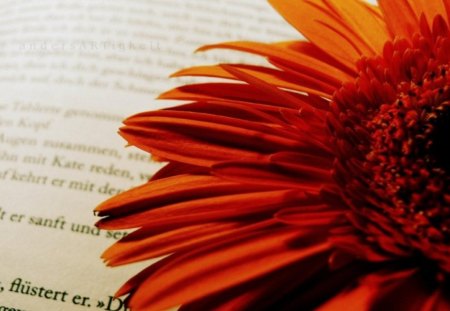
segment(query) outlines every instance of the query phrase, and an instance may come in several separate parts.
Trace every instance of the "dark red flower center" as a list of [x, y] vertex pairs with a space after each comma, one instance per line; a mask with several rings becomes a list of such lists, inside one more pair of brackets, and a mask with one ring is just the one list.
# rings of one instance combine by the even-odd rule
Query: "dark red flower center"
[[415, 35], [411, 41], [398, 39], [385, 45], [383, 56], [371, 59], [363, 58], [358, 64], [359, 75], [354, 82], [345, 84], [335, 95], [332, 104], [333, 112], [328, 120], [334, 139], [337, 156], [335, 167], [335, 179], [341, 188], [343, 196], [353, 210], [352, 222], [379, 251], [390, 255], [407, 256], [418, 252], [438, 263], [444, 271], [450, 272], [450, 65], [450, 40], [447, 28], [439, 16], [434, 23], [433, 31], [424, 28], [421, 35]]
[[390, 104], [383, 104], [366, 125], [371, 134], [371, 142], [370, 151], [366, 156], [365, 168], [372, 172], [373, 178], [370, 182], [370, 187], [384, 196], [392, 205], [391, 213], [397, 218], [402, 218], [414, 224], [418, 237], [449, 241], [450, 219], [450, 163], [449, 150], [450, 99], [449, 76], [448, 65], [441, 65], [434, 71], [426, 73], [422, 81], [400, 86], [401, 90], [397, 100]]

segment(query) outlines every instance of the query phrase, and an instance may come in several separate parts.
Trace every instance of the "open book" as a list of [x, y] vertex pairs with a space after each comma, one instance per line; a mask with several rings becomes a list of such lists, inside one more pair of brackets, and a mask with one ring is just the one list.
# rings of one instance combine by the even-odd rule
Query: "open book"
[[113, 269], [105, 267], [100, 258], [102, 251], [127, 233], [99, 231], [94, 225], [96, 219], [91, 211], [97, 204], [120, 191], [145, 182], [161, 165], [149, 161], [149, 156], [131, 148], [124, 148], [124, 142], [116, 133], [123, 117], [145, 110], [157, 109], [170, 104], [153, 100], [160, 93], [180, 83], [191, 83], [190, 79], [170, 80], [166, 76], [179, 69], [196, 64], [215, 63], [223, 61], [246, 62], [245, 55], [216, 51], [203, 54], [191, 54], [197, 47], [204, 44], [245, 39], [270, 42], [298, 38], [297, 34], [263, 1], [151, 0], [2, 0], [0, 7], [0, 298], [0, 310], [103, 310], [114, 311], [125, 310], [122, 300], [111, 297], [121, 284], [148, 263]]

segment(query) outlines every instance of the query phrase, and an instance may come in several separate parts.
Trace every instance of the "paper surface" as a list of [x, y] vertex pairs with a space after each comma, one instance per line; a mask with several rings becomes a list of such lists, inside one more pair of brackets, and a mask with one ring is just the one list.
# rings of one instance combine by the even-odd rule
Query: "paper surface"
[[264, 1], [124, 0], [32, 0], [10, 1], [2, 0], [0, 8], [0, 310], [125, 310], [121, 300], [111, 298], [121, 284], [141, 269], [146, 263], [119, 268], [106, 268], [100, 258], [102, 251], [126, 233], [100, 231], [93, 226], [96, 220], [92, 211], [97, 204], [124, 189], [145, 182], [161, 165], [150, 162], [147, 155], [133, 148], [124, 148], [125, 143], [116, 133], [124, 116], [146, 110], [153, 110], [173, 103], [156, 102], [153, 97], [177, 84], [193, 82], [189, 79], [171, 81], [166, 77], [176, 70], [195, 64], [217, 63], [223, 61], [242, 62], [249, 59], [246, 55], [219, 51], [203, 54], [191, 54], [198, 46], [216, 42], [240, 40], [279, 41], [299, 38]]

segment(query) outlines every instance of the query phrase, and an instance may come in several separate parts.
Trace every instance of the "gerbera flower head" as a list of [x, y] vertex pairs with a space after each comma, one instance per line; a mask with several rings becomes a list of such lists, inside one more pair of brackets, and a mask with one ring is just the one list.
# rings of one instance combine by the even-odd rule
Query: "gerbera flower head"
[[356, 0], [271, 0], [271, 4], [308, 40], [277, 43], [234, 42], [211, 45], [199, 49], [225, 48], [266, 56], [271, 65], [267, 67], [237, 64], [195, 67], [179, 71], [175, 76], [208, 76], [236, 80], [182, 86], [162, 94], [160, 98], [190, 101], [177, 107], [138, 114], [126, 120], [120, 134], [130, 143], [168, 162], [148, 183], [118, 195], [98, 206], [99, 226], [108, 229], [138, 228], [104, 253], [105, 260], [112, 266], [168, 255], [132, 278], [117, 294], [128, 294], [128, 305], [137, 310], [160, 310], [178, 305], [184, 310], [304, 310], [314, 308], [325, 310], [449, 310], [450, 240], [450, 155], [449, 151], [450, 97], [450, 47], [449, 24], [450, 2], [446, 0], [380, 0], [378, 7]]

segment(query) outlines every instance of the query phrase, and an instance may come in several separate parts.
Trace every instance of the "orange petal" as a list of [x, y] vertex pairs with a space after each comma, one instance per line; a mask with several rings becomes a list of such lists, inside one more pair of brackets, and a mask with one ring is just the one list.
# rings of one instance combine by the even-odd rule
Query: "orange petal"
[[363, 53], [367, 56], [379, 55], [382, 54], [384, 44], [391, 39], [388, 33], [387, 27], [381, 17], [374, 13], [368, 5], [362, 1], [353, 1], [349, 0], [345, 1], [339, 0], [328, 0], [328, 2], [346, 22], [347, 25], [351, 28], [353, 32], [357, 33], [369, 48], [372, 52], [372, 54]]
[[[321, 96], [331, 97], [339, 84], [332, 85], [322, 81], [314, 79], [306, 75], [296, 75], [278, 70], [259, 66], [241, 65], [234, 64], [229, 66], [238, 69], [243, 72], [256, 77], [272, 85], [292, 90], [314, 94]], [[237, 77], [227, 71], [220, 64], [215, 66], [201, 66], [183, 69], [173, 74], [172, 77], [191, 76], [205, 76], [232, 79], [237, 79]]]
[[[197, 50], [200, 51], [204, 51], [217, 48], [228, 49], [243, 51], [267, 57], [269, 60], [290, 66], [298, 71], [311, 76], [318, 80], [325, 79], [328, 81], [344, 81], [353, 79], [348, 74], [326, 63], [319, 59], [288, 49], [283, 48], [275, 44], [267, 44], [256, 42], [246, 42], [240, 41], [238, 42], [230, 42], [203, 46]], [[352, 66], [350, 68], [354, 67], [355, 62], [352, 62]]]
[[[275, 125], [221, 116], [214, 114], [208, 114], [184, 111], [164, 110], [137, 115], [125, 120], [126, 127], [121, 128], [121, 134], [126, 138], [128, 142], [157, 156], [167, 159], [194, 165], [206, 166], [213, 161], [248, 158], [262, 158], [264, 154], [268, 154], [280, 150], [293, 150], [302, 146], [297, 133], [290, 130], [287, 126], [283, 127]], [[186, 156], [182, 161], [180, 156]], [[229, 150], [227, 154], [224, 150]], [[190, 159], [185, 158], [190, 155]]]
[[[373, 53], [367, 47], [365, 43], [344, 21], [340, 16], [331, 10], [325, 3], [325, 1], [317, 0], [301, 0], [297, 1], [279, 0], [270, 0], [271, 5], [292, 25], [312, 43], [337, 60], [341, 62], [350, 68], [354, 68], [356, 61], [360, 58], [362, 54], [370, 55]], [[350, 1], [345, 1], [346, 4]]]
[[391, 34], [391, 37], [399, 36], [405, 38], [411, 38], [414, 33], [420, 29], [418, 17], [415, 13], [411, 5], [414, 1], [402, 0], [398, 0], [394, 1], [390, 0], [379, 0], [379, 5], [382, 11]]
[[[209, 101], [213, 100], [245, 102], [251, 105], [255, 105], [262, 104], [277, 107], [282, 107], [295, 109], [299, 109], [298, 103], [294, 105], [290, 102], [283, 102], [273, 95], [261, 94], [254, 86], [246, 84], [226, 83], [205, 83], [201, 84], [186, 85], [173, 89], [161, 94], [157, 99], [187, 100], [204, 101]], [[269, 109], [272, 107], [268, 107], [265, 109]]]
[[276, 96], [279, 101], [289, 103], [293, 107], [297, 106], [299, 108], [302, 106], [295, 96], [290, 96], [290, 94], [268, 83], [267, 82], [249, 74], [232, 66], [224, 64], [225, 65], [221, 65], [225, 70], [229, 72], [242, 81], [254, 86], [257, 90], [265, 95], [270, 96]]
[[[351, 67], [344, 66], [344, 64], [335, 59], [312, 43], [307, 41], [285, 41], [281, 42], [275, 43], [276, 45], [286, 49], [290, 49], [302, 54], [318, 59], [336, 68], [337, 68], [351, 76], [356, 76], [357, 74], [356, 68], [355, 68], [353, 63]], [[280, 68], [284, 69], [283, 67]]]
[[431, 23], [438, 14], [445, 16], [446, 6], [450, 8], [450, 3], [446, 0], [414, 0], [410, 2], [412, 7], [415, 12], [416, 16], [420, 16], [423, 12], [424, 13], [428, 22]]

